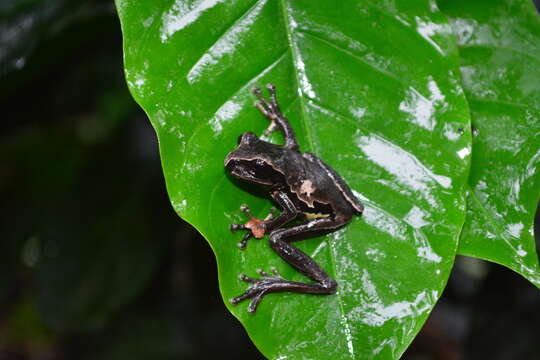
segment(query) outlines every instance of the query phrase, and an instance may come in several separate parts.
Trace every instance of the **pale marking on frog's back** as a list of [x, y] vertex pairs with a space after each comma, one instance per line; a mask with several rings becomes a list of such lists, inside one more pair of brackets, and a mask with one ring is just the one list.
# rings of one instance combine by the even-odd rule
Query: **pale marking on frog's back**
[[311, 197], [311, 194], [315, 192], [316, 188], [313, 185], [312, 181], [308, 179], [309, 180], [303, 180], [302, 184], [300, 189], [302, 193], [304, 193], [309, 197]]

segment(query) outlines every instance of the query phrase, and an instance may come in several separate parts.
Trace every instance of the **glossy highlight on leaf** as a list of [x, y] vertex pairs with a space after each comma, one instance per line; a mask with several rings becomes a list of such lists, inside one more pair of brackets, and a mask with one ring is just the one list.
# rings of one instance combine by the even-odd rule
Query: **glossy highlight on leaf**
[[[449, 23], [430, 0], [382, 2], [356, 1], [261, 0], [257, 1], [184, 0], [152, 1], [117, 0], [124, 37], [126, 76], [132, 93], [150, 117], [159, 138], [161, 156], [170, 199], [177, 213], [199, 230], [212, 246], [218, 262], [220, 289], [227, 307], [240, 320], [261, 352], [270, 359], [398, 359], [419, 330], [443, 290], [451, 268], [465, 214], [465, 186], [468, 172], [471, 147], [469, 112], [459, 81], [457, 52]], [[302, 250], [314, 258], [339, 284], [336, 295], [319, 296], [284, 293], [265, 296], [255, 315], [247, 314], [245, 302], [233, 308], [228, 301], [245, 290], [246, 285], [237, 276], [241, 273], [256, 277], [256, 269], [276, 268], [287, 280], [307, 281], [270, 249], [266, 239], [251, 241], [243, 252], [236, 245], [242, 235], [229, 232], [229, 224], [246, 221], [238, 207], [245, 202], [259, 218], [266, 216], [272, 204], [268, 198], [258, 197], [252, 188], [229, 178], [223, 168], [223, 158], [235, 147], [238, 136], [248, 130], [260, 135], [269, 123], [253, 106], [254, 98], [250, 91], [254, 85], [263, 86], [270, 81], [276, 85], [282, 110], [294, 127], [302, 151], [313, 152], [339, 172], [365, 206], [365, 213], [337, 232], [296, 243]], [[272, 141], [284, 141], [276, 135]]]
[[470, 105], [474, 133], [472, 162], [467, 201], [467, 218], [460, 242], [459, 253], [486, 259], [509, 267], [540, 287], [540, 268], [533, 233], [534, 218], [540, 193], [540, 17], [531, 1], [504, 0], [495, 2], [489, 1], [440, 1], [441, 8], [449, 17], [458, 40], [464, 89]]

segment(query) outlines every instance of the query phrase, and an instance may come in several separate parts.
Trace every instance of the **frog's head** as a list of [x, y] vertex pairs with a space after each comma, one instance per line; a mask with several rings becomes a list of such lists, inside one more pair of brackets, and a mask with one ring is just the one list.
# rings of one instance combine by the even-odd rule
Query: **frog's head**
[[233, 175], [241, 179], [263, 185], [274, 186], [282, 184], [284, 180], [283, 172], [280, 170], [279, 161], [280, 155], [279, 146], [267, 142], [260, 139], [253, 133], [249, 132], [244, 132], [238, 139], [238, 147], [227, 155], [224, 162], [225, 168]]

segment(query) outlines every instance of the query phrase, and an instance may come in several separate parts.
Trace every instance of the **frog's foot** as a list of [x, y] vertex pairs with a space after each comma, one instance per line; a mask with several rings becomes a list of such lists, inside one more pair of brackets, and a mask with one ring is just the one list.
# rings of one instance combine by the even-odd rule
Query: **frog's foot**
[[271, 267], [270, 270], [272, 274], [268, 273], [261, 269], [256, 269], [256, 272], [260, 275], [264, 277], [271, 278], [277, 278], [284, 279], [275, 267]]
[[281, 111], [277, 102], [276, 97], [275, 86], [272, 84], [268, 84], [267, 88], [270, 94], [270, 101], [265, 99], [259, 87], [254, 87], [253, 92], [259, 100], [255, 104], [261, 113], [270, 120], [270, 124], [263, 134], [268, 135], [272, 132], [279, 129], [276, 120], [279, 117], [283, 117]]
[[230, 300], [231, 304], [235, 305], [244, 300], [250, 298], [252, 299], [248, 307], [248, 312], [255, 313], [258, 305], [264, 296], [270, 293], [280, 291], [285, 291], [287, 290], [296, 283], [284, 279], [275, 268], [271, 268], [272, 275], [260, 269], [256, 272], [263, 277], [258, 279], [252, 278], [244, 274], [239, 275], [240, 280], [247, 282], [250, 284], [247, 290], [241, 295]]
[[272, 214], [275, 209], [271, 208], [271, 213], [266, 216], [265, 219], [259, 219], [254, 217], [251, 213], [247, 205], [243, 204], [239, 208], [251, 219], [244, 224], [231, 224], [230, 227], [231, 231], [248, 230], [241, 241], [237, 244], [240, 249], [245, 249], [248, 241], [251, 238], [263, 238], [266, 232], [265, 223], [272, 219]]

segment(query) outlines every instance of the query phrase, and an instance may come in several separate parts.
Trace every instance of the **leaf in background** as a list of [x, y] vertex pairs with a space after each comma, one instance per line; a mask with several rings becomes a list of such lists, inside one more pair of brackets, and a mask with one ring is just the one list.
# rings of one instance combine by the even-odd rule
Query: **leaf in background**
[[[40, 260], [36, 268], [36, 299], [41, 313], [48, 325], [58, 330], [75, 332], [101, 328], [125, 305], [141, 293], [157, 265], [161, 243], [156, 239], [144, 221], [134, 222], [138, 214], [143, 212], [136, 200], [130, 199], [119, 205], [109, 203], [94, 192], [93, 194], [103, 205], [103, 212], [101, 216], [89, 210], [67, 214], [58, 211], [47, 219], [52, 224], [57, 224], [68, 218], [74, 228], [46, 226], [39, 233], [47, 240], [44, 244]], [[77, 231], [85, 227], [79, 222], [83, 219], [95, 219], [86, 223], [86, 233], [82, 234]], [[93, 204], [88, 204], [92, 210]]]
[[474, 137], [467, 218], [463, 231], [458, 252], [492, 261], [510, 267], [540, 288], [540, 271], [533, 233], [534, 218], [540, 192], [540, 19], [531, 1], [508, 0], [500, 1], [442, 1], [440, 3], [442, 9], [450, 18], [454, 31], [458, 38], [463, 84], [470, 105], [472, 121], [477, 133]]
[[[47, 325], [57, 330], [78, 332], [101, 327], [124, 305], [129, 302], [144, 289], [158, 262], [164, 243], [159, 237], [164, 225], [154, 219], [164, 216], [151, 208], [153, 196], [148, 180], [156, 175], [150, 173], [151, 168], [140, 161], [135, 164], [128, 162], [134, 151], [125, 140], [129, 135], [124, 126], [108, 143], [123, 143], [124, 152], [119, 151], [111, 152], [109, 146], [89, 147], [77, 138], [75, 131], [62, 124], [37, 129], [30, 127], [8, 141], [0, 143], [0, 159], [4, 171], [10, 175], [0, 189], [2, 196], [2, 249], [9, 252], [0, 254], [1, 262], [14, 277], [22, 264], [32, 269], [33, 299]], [[0, 286], [2, 291], [9, 282]], [[73, 125], [77, 120], [69, 119]], [[121, 97], [118, 105], [124, 103]]]
[[[426, 0], [385, 2], [331, 1], [161, 1], [116, 1], [123, 28], [126, 74], [130, 90], [149, 116], [157, 132], [168, 191], [175, 210], [205, 236], [216, 254], [222, 295], [229, 309], [243, 324], [259, 349], [270, 359], [332, 358], [339, 359], [398, 358], [410, 343], [442, 292], [451, 268], [465, 214], [465, 186], [469, 163], [470, 144], [468, 107], [459, 84], [457, 53], [448, 23], [433, 3]], [[237, 279], [240, 272], [254, 275], [256, 268], [276, 267], [287, 279], [307, 281], [270, 249], [266, 241], [252, 241], [244, 252], [235, 245], [242, 235], [229, 233], [229, 223], [244, 221], [238, 205], [246, 202], [258, 216], [265, 216], [271, 204], [267, 198], [258, 198], [235, 185], [223, 170], [223, 161], [241, 133], [249, 130], [260, 134], [268, 122], [253, 106], [252, 86], [275, 82], [281, 104], [296, 131], [303, 151], [312, 151], [334, 167], [342, 175], [366, 205], [366, 212], [341, 230], [323, 237], [302, 241], [298, 246], [317, 260], [340, 284], [335, 296], [312, 296], [286, 293], [269, 295], [263, 300], [256, 315], [247, 314], [245, 302], [234, 308], [227, 301], [245, 290], [246, 284]]]
[[[3, 0], [0, 4], [0, 75], [3, 79], [1, 85], [2, 91], [5, 87], [5, 76], [24, 68], [28, 61], [39, 47], [45, 44], [60, 33], [70, 25], [95, 11], [102, 11], [96, 1], [50, 0], [46, 2], [39, 0]], [[39, 61], [50, 60], [40, 64], [45, 66], [60, 60], [67, 52], [65, 48], [69, 48], [70, 44], [65, 44], [63, 49], [49, 49], [51, 54], [45, 56], [51, 59], [41, 59]], [[79, 33], [77, 39], [81, 42], [87, 37]], [[14, 82], [8, 81], [8, 85], [17, 86]]]

